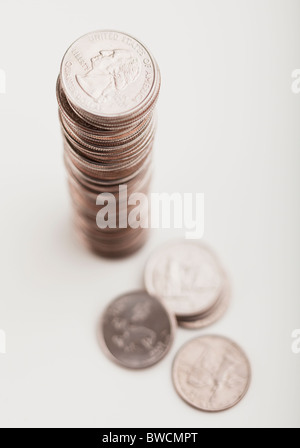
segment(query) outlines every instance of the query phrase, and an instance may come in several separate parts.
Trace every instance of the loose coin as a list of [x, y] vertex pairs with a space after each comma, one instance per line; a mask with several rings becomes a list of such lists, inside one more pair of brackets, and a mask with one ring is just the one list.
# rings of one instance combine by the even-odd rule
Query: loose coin
[[208, 412], [217, 412], [226, 410], [236, 405], [244, 397], [248, 390], [251, 378], [251, 368], [247, 357], [241, 348], [236, 344], [227, 338], [216, 336], [203, 336], [192, 340], [185, 344], [179, 351], [173, 363], [173, 381], [176, 391], [182, 399], [192, 406], [200, 410]]
[[160, 361], [168, 352], [173, 342], [175, 326], [175, 319], [157, 298], [151, 296], [145, 291], [138, 291], [123, 295], [112, 302], [104, 312], [100, 324], [100, 338], [107, 354], [115, 361], [125, 367], [133, 369], [140, 369], [152, 366]]
[[196, 316], [190, 319], [181, 319], [177, 317], [178, 325], [183, 328], [192, 330], [201, 329], [209, 326], [221, 319], [228, 309], [230, 303], [231, 295], [231, 289], [228, 280], [225, 286], [218, 301], [209, 311], [198, 316]]
[[220, 297], [224, 287], [225, 281], [225, 275], [217, 258], [209, 248], [198, 242], [184, 240], [168, 244], [163, 246], [153, 253], [146, 266], [145, 275], [145, 284], [148, 292], [160, 298], [166, 305], [179, 319], [194, 318], [210, 310], [217, 302]]

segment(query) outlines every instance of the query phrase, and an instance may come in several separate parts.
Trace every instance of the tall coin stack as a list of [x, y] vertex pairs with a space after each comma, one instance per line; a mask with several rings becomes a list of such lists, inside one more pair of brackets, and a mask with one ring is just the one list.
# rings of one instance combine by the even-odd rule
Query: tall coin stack
[[[57, 84], [57, 95], [64, 146], [64, 155], [75, 218], [75, 227], [81, 239], [91, 250], [104, 256], [119, 257], [131, 254], [143, 245], [147, 236], [146, 226], [131, 228], [124, 221], [124, 211], [127, 219], [134, 206], [128, 206], [128, 198], [133, 192], [148, 194], [151, 179], [152, 151], [155, 134], [155, 107], [159, 93], [161, 81], [159, 68], [149, 51], [137, 40], [126, 34], [114, 31], [97, 31], [85, 35], [72, 44], [64, 56]], [[102, 208], [107, 206], [107, 202], [97, 200], [98, 196], [109, 193], [114, 195], [116, 207], [109, 211], [110, 222], [114, 225], [100, 226], [97, 222], [97, 215]], [[119, 186], [127, 186], [127, 194], [121, 194]]]

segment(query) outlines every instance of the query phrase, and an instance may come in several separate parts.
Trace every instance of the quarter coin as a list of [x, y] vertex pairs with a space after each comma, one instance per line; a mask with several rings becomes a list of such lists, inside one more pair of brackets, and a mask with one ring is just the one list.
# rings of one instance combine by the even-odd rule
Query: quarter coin
[[128, 34], [112, 30], [101, 30], [95, 32], [91, 32], [81, 37], [70, 46], [63, 59], [61, 67], [61, 78], [62, 86], [70, 102], [80, 115], [92, 122], [96, 123], [100, 121], [109, 128], [114, 126], [112, 119], [117, 123], [122, 123], [123, 127], [131, 121], [140, 117], [141, 113], [152, 107], [156, 99], [159, 71], [152, 56], [143, 44]]
[[182, 399], [192, 406], [200, 410], [208, 412], [216, 412], [226, 410], [236, 405], [245, 395], [249, 388], [251, 376], [251, 368], [247, 357], [243, 351], [237, 344], [226, 338], [217, 336], [203, 336], [192, 340], [187, 343], [181, 348], [176, 357], [173, 366], [173, 381], [176, 391]]
[[151, 296], [145, 291], [138, 291], [123, 295], [113, 301], [106, 309], [101, 319], [100, 328], [100, 337], [106, 353], [115, 361], [125, 367], [133, 369], [140, 369], [149, 367], [159, 362], [168, 352], [174, 339], [175, 319], [157, 298]]
[[228, 309], [230, 303], [231, 295], [231, 289], [229, 285], [229, 281], [226, 281], [226, 285], [225, 285], [220, 297], [216, 304], [207, 312], [189, 319], [183, 319], [177, 318], [178, 325], [183, 328], [192, 330], [201, 329], [209, 326], [221, 319]]
[[[156, 131], [156, 119], [155, 108], [159, 94], [161, 82], [160, 71], [156, 61], [144, 45], [128, 34], [111, 30], [102, 30], [86, 34], [75, 41], [69, 48], [63, 58], [56, 88], [57, 99], [59, 108], [59, 119], [63, 138], [64, 156], [73, 211], [76, 232], [82, 242], [92, 251], [103, 256], [112, 258], [128, 256], [142, 247], [147, 240], [148, 198], [152, 173], [153, 148]], [[140, 193], [145, 195], [144, 209], [136, 213], [136, 221], [133, 226], [130, 219], [134, 206], [128, 204], [131, 193]], [[127, 194], [119, 194], [119, 186], [127, 186]], [[106, 192], [106, 197], [98, 198]]]
[[148, 292], [160, 298], [171, 311], [179, 318], [183, 320], [186, 318], [192, 318], [208, 311], [215, 305], [219, 298], [223, 289], [225, 280], [224, 272], [217, 258], [211, 250], [202, 243], [191, 241], [183, 240], [168, 244], [163, 246], [154, 252], [147, 263], [145, 271], [145, 284]]

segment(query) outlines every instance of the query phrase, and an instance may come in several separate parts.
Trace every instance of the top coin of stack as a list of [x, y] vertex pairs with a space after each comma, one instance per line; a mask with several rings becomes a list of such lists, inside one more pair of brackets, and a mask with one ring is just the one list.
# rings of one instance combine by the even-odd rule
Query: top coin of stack
[[[128, 217], [131, 210], [127, 205], [128, 197], [119, 197], [119, 185], [127, 185], [128, 195], [136, 192], [148, 194], [151, 177], [152, 151], [156, 131], [154, 110], [159, 94], [161, 81], [159, 68], [151, 54], [142, 44], [132, 37], [124, 33], [113, 31], [99, 31], [87, 34], [72, 44], [64, 56], [57, 85], [57, 97], [59, 108], [59, 116], [64, 140], [65, 162], [68, 174], [69, 185], [75, 216], [76, 229], [84, 243], [95, 252], [111, 257], [128, 255], [139, 248], [144, 243], [147, 231], [141, 227], [135, 229], [119, 224], [120, 211], [126, 209]], [[97, 206], [97, 196], [103, 193], [112, 193], [115, 197], [117, 206], [112, 221], [116, 222], [116, 226], [99, 227], [96, 222], [97, 214], [103, 206]]]

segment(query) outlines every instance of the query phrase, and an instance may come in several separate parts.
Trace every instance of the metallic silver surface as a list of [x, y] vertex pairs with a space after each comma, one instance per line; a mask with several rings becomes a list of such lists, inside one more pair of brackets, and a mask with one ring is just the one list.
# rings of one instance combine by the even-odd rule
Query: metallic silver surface
[[71, 103], [80, 111], [92, 120], [111, 118], [124, 121], [129, 117], [138, 115], [140, 110], [148, 108], [155, 99], [155, 91], [159, 76], [159, 72], [151, 54], [138, 40], [127, 34], [111, 30], [105, 30], [88, 33], [80, 38], [70, 46], [63, 59], [61, 67], [61, 78], [62, 86]]
[[247, 357], [240, 347], [229, 339], [218, 336], [203, 336], [192, 340], [185, 344], [179, 351], [173, 363], [173, 382], [176, 390], [180, 397], [192, 406], [203, 411], [212, 412], [224, 411], [236, 405], [245, 395], [249, 388], [251, 377], [251, 368]]
[[138, 291], [126, 294], [114, 300], [107, 308], [104, 312], [100, 324], [100, 338], [107, 354], [115, 361], [125, 367], [133, 369], [140, 369], [152, 366], [161, 360], [168, 352], [173, 342], [174, 337], [175, 319], [166, 309], [159, 300], [151, 296], [145, 291]]
[[[127, 206], [129, 196], [133, 193], [143, 193], [146, 197], [149, 193], [152, 171], [152, 153], [156, 130], [155, 107], [160, 89], [160, 72], [156, 62], [145, 47], [139, 42], [127, 34], [114, 31], [96, 31], [88, 34], [78, 39], [67, 51], [62, 62], [60, 75], [57, 82], [57, 97], [64, 150], [64, 158], [68, 176], [69, 189], [73, 206], [75, 228], [80, 240], [93, 252], [111, 258], [127, 256], [138, 250], [146, 242], [148, 235], [148, 228], [142, 228], [144, 222], [135, 230], [128, 225], [128, 218], [134, 206]], [[110, 211], [111, 226], [103, 229], [96, 226], [96, 215], [106, 206], [96, 206], [97, 197], [103, 193], [110, 193], [115, 196], [117, 207]], [[128, 194], [119, 196], [119, 185], [126, 185]], [[120, 210], [126, 211], [122, 216], [120, 225]], [[146, 209], [144, 215], [149, 214]]]
[[218, 260], [211, 250], [201, 243], [192, 241], [183, 240], [167, 244], [161, 247], [153, 253], [148, 262], [145, 271], [145, 284], [148, 292], [160, 298], [166, 305], [171, 310], [176, 314], [176, 316], [183, 319], [196, 316], [206, 312], [214, 306], [221, 295], [225, 282], [225, 276]]
[[228, 309], [230, 303], [231, 297], [231, 289], [228, 281], [227, 280], [223, 290], [220, 297], [216, 304], [207, 312], [189, 319], [182, 319], [178, 318], [177, 320], [180, 327], [191, 330], [201, 329], [209, 326], [213, 324], [222, 318]]

